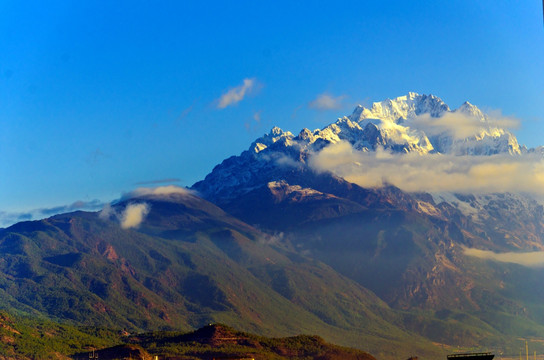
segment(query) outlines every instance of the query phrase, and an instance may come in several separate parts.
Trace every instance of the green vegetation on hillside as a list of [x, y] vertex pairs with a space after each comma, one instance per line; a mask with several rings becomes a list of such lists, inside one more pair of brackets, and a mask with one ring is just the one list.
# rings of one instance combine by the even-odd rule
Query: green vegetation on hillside
[[3, 311], [0, 314], [0, 355], [8, 358], [27, 359], [53, 359], [66, 358], [80, 352], [95, 348], [101, 348], [111, 346], [120, 342], [121, 335], [118, 331], [93, 327], [76, 327], [68, 325], [63, 325], [46, 320], [42, 320], [21, 316], [12, 316]]

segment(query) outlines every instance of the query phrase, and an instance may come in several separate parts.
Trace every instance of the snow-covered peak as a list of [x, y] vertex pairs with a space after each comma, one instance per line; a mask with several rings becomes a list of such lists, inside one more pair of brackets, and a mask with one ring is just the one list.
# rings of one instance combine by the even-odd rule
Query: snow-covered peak
[[259, 138], [251, 145], [250, 149], [256, 153], [258, 153], [261, 151], [278, 142], [284, 143], [285, 145], [289, 145], [291, 141], [294, 137], [292, 133], [288, 131], [284, 131], [278, 127], [273, 127], [269, 133]]
[[465, 101], [459, 108], [454, 111], [457, 113], [459, 113], [473, 117], [483, 122], [487, 120], [487, 117], [482, 112], [479, 108], [472, 104], [467, 101]]
[[[488, 155], [500, 153], [520, 154], [522, 150], [513, 134], [499, 127], [485, 114], [476, 106], [468, 102], [463, 103], [458, 109], [452, 111], [440, 98], [433, 95], [423, 95], [411, 92], [406, 95], [374, 103], [370, 109], [360, 105], [356, 107], [349, 119], [358, 124], [364, 129], [373, 132], [379, 131], [383, 137], [389, 139], [390, 144], [404, 144], [401, 149], [397, 146], [391, 148], [412, 152], [426, 153], [434, 151], [457, 155]], [[461, 118], [455, 118], [451, 115], [459, 115]]]
[[439, 117], [445, 112], [450, 110], [448, 106], [439, 98], [433, 95], [421, 95], [410, 91], [407, 95], [398, 97], [393, 100], [389, 99], [379, 102], [375, 102], [370, 109], [364, 107], [359, 104], [349, 118], [353, 121], [360, 122], [366, 119], [379, 119], [390, 122], [398, 123], [403, 120], [409, 119], [421, 114], [428, 113], [433, 117]]
[[488, 155], [500, 153], [519, 154], [521, 149], [514, 135], [507, 131], [498, 127], [476, 106], [468, 102], [463, 103], [458, 109], [452, 111], [439, 97], [432, 95], [423, 95], [411, 92], [406, 95], [374, 103], [370, 109], [358, 105], [350, 116], [345, 116], [321, 129], [314, 130], [304, 129], [295, 137], [292, 133], [276, 127], [253, 143], [250, 148], [250, 153], [257, 154], [267, 149], [274, 151], [292, 150], [296, 153], [303, 151], [318, 151], [329, 144], [347, 140], [355, 149], [362, 151], [372, 151], [379, 147], [395, 152], [415, 152], [421, 154], [440, 152], [456, 155]]

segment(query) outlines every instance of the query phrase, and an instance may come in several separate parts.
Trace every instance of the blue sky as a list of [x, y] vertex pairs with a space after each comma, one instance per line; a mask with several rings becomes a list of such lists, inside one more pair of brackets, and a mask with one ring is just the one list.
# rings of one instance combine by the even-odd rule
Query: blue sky
[[[217, 163], [248, 148], [250, 143], [275, 125], [292, 132], [323, 127], [342, 115], [349, 115], [354, 107], [414, 92], [437, 95], [454, 109], [467, 100], [485, 110], [500, 110], [504, 115], [518, 117], [522, 126], [514, 131], [521, 143], [531, 147], [544, 144], [544, 31], [541, 1], [349, 1], [275, 2], [241, 1], [133, 1], [96, 1], [0, 2], [0, 217], [42, 208], [45, 213], [71, 209], [76, 201], [99, 203], [109, 201], [136, 187], [169, 182], [186, 187], [203, 178]], [[333, 109], [320, 109], [309, 105], [324, 93], [340, 101]], [[220, 98], [231, 90], [240, 94], [238, 102], [220, 106]]]

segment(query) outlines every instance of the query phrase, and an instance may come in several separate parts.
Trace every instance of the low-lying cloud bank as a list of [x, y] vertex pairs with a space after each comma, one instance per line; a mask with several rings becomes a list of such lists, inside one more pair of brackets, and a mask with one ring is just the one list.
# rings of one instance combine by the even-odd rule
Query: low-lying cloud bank
[[412, 192], [439, 192], [444, 191], [466, 193], [523, 192], [544, 195], [544, 161], [541, 155], [535, 154], [528, 154], [513, 156], [505, 154], [486, 156], [461, 156], [437, 154], [421, 155], [412, 153], [406, 154], [399, 154], [379, 149], [374, 152], [363, 152], [356, 150], [347, 142], [340, 142], [329, 146], [310, 157], [309, 166], [318, 171], [329, 171], [363, 187], [380, 187], [386, 184], [394, 185], [405, 191]]
[[508, 263], [512, 263], [521, 265], [529, 267], [544, 267], [544, 251], [530, 252], [518, 253], [512, 252], [500, 253], [496, 253], [491, 251], [475, 249], [471, 248], [464, 248], [464, 254], [468, 256], [489, 260]]
[[419, 115], [410, 120], [410, 127], [424, 132], [428, 136], [438, 135], [443, 133], [447, 133], [457, 140], [466, 138], [478, 134], [482, 131], [488, 131], [494, 129], [514, 129], [519, 128], [520, 120], [513, 117], [504, 116], [498, 111], [493, 111], [483, 122], [478, 116], [457, 112], [447, 112], [439, 117], [433, 117], [427, 113]]

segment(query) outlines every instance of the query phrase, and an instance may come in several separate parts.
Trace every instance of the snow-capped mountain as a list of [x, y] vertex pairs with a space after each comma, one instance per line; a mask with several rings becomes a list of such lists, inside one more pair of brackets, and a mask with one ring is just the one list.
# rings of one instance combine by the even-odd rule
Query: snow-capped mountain
[[[316, 258], [376, 293], [392, 307], [406, 309], [417, 308], [436, 311], [454, 309], [481, 316], [481, 309], [496, 309], [500, 312], [533, 317], [541, 310], [528, 307], [525, 299], [508, 291], [518, 286], [541, 287], [539, 280], [529, 281], [529, 270], [518, 268], [519, 274], [507, 275], [513, 268], [501, 263], [490, 265], [477, 256], [501, 253], [544, 251], [544, 208], [533, 199], [522, 194], [502, 193], [478, 193], [430, 192], [423, 186], [409, 193], [396, 181], [382, 181], [383, 187], [366, 187], [336, 175], [333, 165], [316, 170], [315, 162], [328, 155], [327, 161], [344, 161], [365, 175], [375, 169], [382, 170], [393, 164], [395, 172], [401, 173], [410, 168], [402, 166], [412, 161], [439, 165], [441, 158], [448, 164], [460, 159], [463, 167], [466, 163], [486, 164], [479, 169], [482, 175], [496, 159], [521, 157], [524, 152], [539, 154], [544, 153], [542, 149], [527, 150], [519, 145], [514, 135], [499, 126], [500, 122], [468, 102], [453, 110], [436, 96], [410, 93], [408, 95], [375, 103], [369, 108], [358, 106], [353, 113], [317, 130], [304, 129], [296, 135], [276, 127], [269, 133], [255, 140], [247, 151], [224, 160], [203, 180], [193, 185], [193, 189], [239, 219], [273, 234], [280, 234], [279, 241], [307, 256]], [[411, 172], [429, 174], [430, 180], [454, 181], [459, 178], [450, 172], [435, 178], [427, 167], [415, 167]], [[483, 160], [496, 153], [503, 156]], [[485, 319], [489, 324], [496, 315]], [[468, 256], [465, 249], [475, 250]]]
[[365, 119], [379, 119], [392, 122], [397, 122], [403, 119], [405, 120], [423, 114], [427, 113], [436, 118], [441, 116], [446, 112], [450, 111], [449, 106], [444, 103], [441, 99], [433, 95], [421, 95], [410, 91], [407, 95], [398, 97], [393, 100], [389, 99], [379, 102], [373, 103], [372, 107], [368, 109], [360, 105], [358, 106], [350, 117], [353, 120], [358, 122]]
[[340, 118], [335, 122], [321, 129], [311, 130], [305, 128], [296, 136], [291, 132], [275, 127], [267, 134], [255, 140], [247, 151], [238, 156], [229, 157], [219, 165], [202, 181], [195, 184], [193, 188], [199, 191], [204, 197], [216, 202], [222, 199], [234, 198], [268, 182], [284, 180], [288, 174], [291, 178], [299, 170], [305, 168], [309, 157], [331, 144], [347, 141], [356, 151], [369, 152], [381, 149], [395, 153], [467, 155], [519, 154], [526, 150], [519, 145], [515, 136], [508, 131], [497, 126], [491, 117], [485, 114], [475, 106], [466, 102], [454, 111], [439, 98], [433, 95], [422, 95], [412, 92], [407, 95], [374, 103], [370, 109], [358, 105], [351, 115]]
[[453, 111], [439, 98], [433, 95], [420, 95], [413, 92], [395, 99], [374, 103], [370, 109], [358, 106], [349, 118], [364, 127], [369, 123], [374, 123], [382, 134], [392, 139], [388, 142], [406, 143], [404, 150], [410, 151], [429, 152], [433, 151], [446, 154], [461, 155], [488, 155], [501, 153], [520, 154], [521, 149], [514, 135], [506, 130], [494, 125], [493, 120], [474, 105], [466, 102], [457, 109]]
[[370, 151], [380, 147], [395, 152], [438, 153], [458, 155], [489, 155], [502, 153], [519, 154], [523, 151], [512, 133], [495, 125], [492, 118], [467, 101], [457, 109], [452, 111], [441, 99], [433, 95], [420, 95], [413, 92], [407, 95], [374, 103], [370, 109], [358, 105], [351, 115], [340, 118], [335, 122], [323, 128], [312, 131], [304, 129], [295, 137], [291, 132], [284, 132], [276, 127], [268, 134], [256, 140], [252, 147], [255, 152], [260, 152], [277, 141], [281, 141], [286, 146], [296, 145], [304, 149], [319, 150], [325, 145], [347, 140], [356, 150]]

